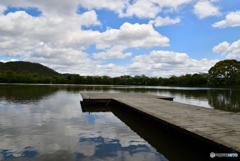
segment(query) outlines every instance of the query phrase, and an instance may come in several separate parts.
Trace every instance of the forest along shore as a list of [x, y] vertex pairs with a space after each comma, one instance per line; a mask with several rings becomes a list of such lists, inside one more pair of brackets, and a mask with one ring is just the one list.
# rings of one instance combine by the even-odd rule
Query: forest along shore
[[[171, 86], [175, 86], [198, 87], [240, 87], [240, 61], [232, 59], [233, 60], [226, 60], [220, 61], [213, 66], [209, 69], [208, 73], [201, 73], [187, 74], [179, 76], [172, 75], [168, 78], [156, 77], [149, 77], [145, 75], [137, 76], [126, 75], [115, 77], [105, 76], [82, 76], [78, 74], [68, 74], [70, 73], [61, 74], [52, 69], [37, 63], [26, 62], [20, 61], [14, 62], [0, 63], [0, 83], [30, 83], [63, 84], [92, 84], [115, 85], [148, 85]], [[161, 75], [161, 73], [158, 74]]]

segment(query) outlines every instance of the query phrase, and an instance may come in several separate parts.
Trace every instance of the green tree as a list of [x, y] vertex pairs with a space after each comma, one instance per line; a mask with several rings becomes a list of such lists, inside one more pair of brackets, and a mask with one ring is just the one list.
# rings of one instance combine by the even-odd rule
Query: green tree
[[112, 84], [113, 84], [113, 80], [111, 83], [111, 77], [105, 75], [101, 77], [101, 80], [103, 84], [109, 84], [107, 83]]
[[35, 78], [39, 77], [39, 74], [38, 73], [34, 73], [31, 75]]
[[31, 73], [27, 70], [24, 70], [22, 73], [25, 75], [27, 75]]
[[17, 74], [15, 78], [15, 82], [18, 83], [24, 83], [24, 77], [26, 77], [22, 74]]
[[0, 71], [0, 83], [4, 82], [3, 81], [3, 77]]
[[141, 75], [141, 84], [144, 85], [148, 85], [149, 83], [149, 77], [145, 76], [146, 75]]
[[86, 76], [85, 79], [85, 83], [88, 84], [93, 84], [93, 80], [94, 80], [93, 76]]
[[220, 61], [214, 65], [214, 66], [210, 68], [208, 72], [210, 76], [209, 79], [209, 84], [212, 85], [234, 85], [235, 83], [236, 76], [240, 73], [240, 62], [234, 59], [230, 60], [227, 59], [227, 60]]
[[168, 85], [177, 85], [177, 78], [178, 80], [177, 76], [173, 75], [171, 75], [167, 82]]
[[14, 72], [10, 70], [7, 70], [5, 75], [6, 75], [7, 78], [11, 78]]
[[35, 83], [33, 78], [31, 74], [26, 74], [28, 75], [24, 75], [24, 82], [27, 83]]
[[240, 85], [240, 73], [239, 73], [237, 74], [236, 75], [235, 80], [235, 84], [238, 85]]
[[46, 77], [44, 76], [41, 77], [41, 82], [44, 83], [51, 83], [51, 78], [47, 76]]
[[158, 85], [158, 78], [157, 77], [153, 77], [148, 79], [150, 80], [148, 85]]
[[63, 76], [59, 77], [59, 83], [64, 84], [68, 83], [67, 82], [67, 78]]
[[72, 80], [74, 84], [79, 84], [83, 83], [83, 77], [77, 74], [74, 75]]

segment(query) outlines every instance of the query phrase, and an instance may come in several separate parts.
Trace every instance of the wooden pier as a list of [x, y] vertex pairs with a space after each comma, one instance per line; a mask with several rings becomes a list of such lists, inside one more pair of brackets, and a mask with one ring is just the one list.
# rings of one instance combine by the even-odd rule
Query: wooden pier
[[174, 102], [172, 97], [167, 97], [138, 93], [81, 93], [82, 98], [83, 98], [82, 102], [87, 104], [91, 103], [98, 104], [108, 104], [115, 103], [123, 105], [135, 110], [156, 120], [159, 122], [168, 126], [187, 135], [191, 136], [206, 143], [210, 144], [219, 148], [226, 152], [240, 152], [240, 114], [238, 113], [229, 112], [206, 108], [197, 106]]

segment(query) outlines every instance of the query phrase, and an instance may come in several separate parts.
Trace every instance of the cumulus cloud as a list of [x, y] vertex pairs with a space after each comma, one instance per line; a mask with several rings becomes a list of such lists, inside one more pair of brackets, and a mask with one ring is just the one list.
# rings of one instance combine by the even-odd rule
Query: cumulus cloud
[[124, 50], [128, 48], [127, 46], [117, 45], [115, 46], [114, 46], [111, 48], [107, 50], [105, 51], [107, 52], [94, 53], [93, 55], [94, 59], [112, 59], [116, 58], [123, 59], [127, 57], [129, 57], [133, 54], [132, 53], [128, 53], [130, 52], [124, 54], [122, 53], [123, 51]]
[[96, 70], [102, 75], [104, 75], [104, 73], [109, 73], [107, 74], [111, 76], [130, 75], [142, 75], [144, 74], [149, 76], [164, 77], [168, 77], [171, 75], [179, 75], [189, 73], [208, 72], [209, 68], [216, 64], [219, 60], [208, 60], [205, 58], [201, 59], [203, 60], [198, 60], [190, 58], [186, 53], [179, 53], [171, 51], [153, 51], [149, 54], [147, 54], [136, 56], [132, 59], [132, 63], [124, 66], [111, 63], [106, 65], [98, 65], [96, 66]]
[[4, 14], [2, 13], [8, 8], [6, 6], [2, 6], [0, 3], [0, 15]]
[[134, 0], [131, 4], [129, 0], [89, 0], [87, 1], [83, 0], [79, 0], [81, 7], [88, 9], [96, 9], [98, 10], [103, 9], [107, 9], [115, 12], [119, 14], [120, 17], [130, 17], [135, 16], [141, 18], [153, 18], [164, 9], [167, 8], [171, 10], [176, 10], [180, 5], [188, 3], [192, 1], [193, 0], [177, 0], [179, 1], [173, 0], [162, 1], [156, 0]]
[[172, 51], [153, 51], [149, 54], [151, 55], [143, 55], [137, 56], [133, 59], [131, 60], [134, 62], [141, 62], [158, 63], [184, 63], [185, 61], [185, 60], [189, 59], [189, 56], [185, 53], [176, 53]]
[[121, 14], [122, 17], [127, 16], [125, 17], [129, 17], [135, 15], [136, 17], [145, 18], [154, 18], [161, 10], [161, 8], [152, 2], [148, 0], [138, 0], [133, 4], [128, 6], [127, 10], [126, 8], [126, 12], [125, 14]]
[[98, 63], [102, 63], [99, 61], [94, 61], [89, 58], [88, 59], [88, 54], [79, 50], [71, 48], [59, 48], [61, 47], [55, 48], [50, 45], [41, 43], [38, 45], [30, 52], [25, 56], [25, 60], [34, 62], [38, 62], [48, 66], [58, 71], [59, 72], [66, 73], [70, 73], [74, 72], [79, 73], [79, 69], [81, 69], [82, 74], [87, 74], [91, 72], [91, 70], [94, 70], [95, 66]]
[[157, 4], [161, 7], [164, 8], [162, 7], [167, 7], [175, 9], [181, 5], [186, 4], [191, 2], [193, 0], [176, 0], [178, 1], [174, 0], [149, 0], [152, 2]]
[[217, 46], [216, 45], [213, 49], [212, 48], [213, 52], [218, 53], [222, 53], [222, 55], [224, 55], [228, 52], [229, 46], [230, 44], [227, 42], [225, 41], [221, 43]]
[[227, 15], [225, 20], [220, 21], [213, 24], [212, 26], [215, 27], [222, 28], [231, 27], [235, 27], [240, 26], [240, 11], [235, 11], [237, 12], [232, 12]]
[[7, 63], [5, 62], [18, 61], [17, 59], [16, 59], [2, 59], [4, 60], [0, 60], [0, 62]]
[[127, 75], [131, 73], [128, 72], [128, 68], [125, 66], [118, 65], [111, 63], [104, 65], [96, 65], [96, 69], [95, 70], [97, 71], [98, 75], [102, 75], [115, 76]]
[[209, 68], [215, 64], [218, 60], [210, 60], [210, 61], [204, 58], [205, 59], [199, 60], [192, 59], [185, 53], [178, 53], [171, 51], [152, 51], [149, 55], [145, 54], [145, 55], [136, 56], [136, 57], [132, 59], [133, 64], [129, 65], [129, 69], [136, 73], [141, 74], [145, 72], [147, 73], [151, 73], [151, 76], [156, 76], [160, 75], [162, 76], [177, 75], [188, 73], [203, 72], [207, 72]]
[[[43, 57], [49, 59], [59, 59], [63, 61], [58, 63], [65, 64], [69, 65], [73, 63], [74, 63], [73, 60], [77, 58], [80, 60], [87, 57], [88, 55], [88, 54], [81, 51], [75, 50], [71, 48], [52, 48], [47, 45], [41, 45], [37, 47], [36, 47], [31, 54], [30, 57], [36, 57], [40, 58]], [[64, 59], [59, 57], [61, 57], [64, 56]]]
[[167, 8], [169, 10], [176, 10], [180, 5], [185, 4], [191, 2], [191, 0], [177, 0], [179, 1], [173, 0], [162, 1], [156, 0], [136, 0], [132, 2], [134, 3], [132, 4], [128, 4], [126, 9], [125, 13], [123, 12], [118, 16], [123, 17], [130, 17], [135, 15], [136, 17], [143, 18], [155, 18], [158, 13]]
[[168, 46], [169, 39], [156, 31], [151, 24], [131, 24], [126, 22], [118, 29], [108, 29], [104, 32], [88, 30], [83, 30], [81, 26], [88, 26], [101, 25], [100, 21], [97, 19], [97, 15], [95, 11], [91, 10], [92, 11], [87, 11], [81, 14], [64, 15], [64, 16], [56, 14], [49, 15], [43, 14], [37, 17], [32, 16], [23, 11], [17, 11], [13, 13], [9, 13], [6, 15], [0, 15], [0, 42], [1, 56], [20, 56], [22, 60], [37, 62], [48, 66], [58, 71], [59, 72], [80, 73], [84, 75], [98, 75], [98, 70], [95, 70], [97, 64], [102, 63], [102, 61], [96, 60], [92, 60], [87, 53], [81, 51], [90, 45], [95, 44], [97, 49], [103, 49], [110, 48], [101, 53], [96, 53], [93, 58], [100, 59], [118, 58], [122, 59], [131, 56], [133, 53], [122, 53], [124, 49], [135, 47], [150, 48], [156, 46]]
[[[23, 11], [18, 11], [14, 13], [9, 13], [6, 15], [0, 15], [0, 42], [1, 56], [20, 56], [23, 60], [41, 63], [50, 67], [58, 71], [58, 72], [79, 73], [81, 68], [83, 74], [87, 74], [92, 73], [89, 71], [94, 69], [94, 65], [98, 62], [87, 58], [88, 54], [78, 50], [81, 49], [94, 42], [94, 36], [100, 34], [97, 32], [80, 30], [82, 25], [88, 26], [91, 25], [99, 25], [100, 23], [97, 19], [96, 11], [88, 11], [80, 15], [74, 14], [76, 15], [62, 17], [54, 15], [50, 16], [46, 16], [34, 17]], [[90, 39], [91, 41], [86, 41]]]
[[[0, 40], [0, 47], [5, 50], [1, 51], [6, 55], [20, 55], [22, 54], [21, 50], [29, 50], [33, 48], [37, 42], [41, 42], [50, 43], [55, 47], [59, 46], [72, 47], [86, 47], [91, 44], [113, 44], [126, 45], [129, 47], [138, 47], [149, 48], [155, 46], [168, 46], [169, 39], [163, 36], [156, 31], [151, 25], [147, 24], [135, 24], [125, 23], [118, 29], [109, 29], [101, 33], [98, 31], [85, 30], [81, 30], [81, 26], [100, 25], [100, 23], [97, 19], [96, 11], [88, 11], [80, 15], [75, 14], [74, 16], [68, 17], [50, 16], [46, 16], [34, 17], [30, 15], [23, 11], [18, 11], [14, 13], [10, 13], [6, 15], [1, 15], [0, 18], [1, 23], [0, 26], [0, 31], [1, 35]], [[16, 52], [13, 52], [16, 47]]]
[[131, 24], [127, 22], [126, 22], [119, 28], [121, 29], [108, 29], [104, 32], [94, 31], [89, 30], [79, 31], [72, 32], [72, 31], [68, 32], [63, 36], [67, 37], [63, 40], [62, 38], [59, 42], [61, 41], [60, 45], [66, 45], [85, 46], [92, 44], [96, 44], [96, 48], [99, 49], [104, 49], [112, 46], [113, 45], [122, 45], [130, 47], [135, 47], [150, 48], [156, 46], [169, 46], [168, 41], [169, 43], [169, 39], [167, 37], [163, 36], [155, 30], [151, 24], [137, 24], [139, 23]]
[[26, 8], [30, 7], [37, 8], [41, 11], [42, 11], [42, 14], [47, 15], [74, 15], [77, 10], [78, 4], [79, 4], [78, 0], [59, 1], [59, 0], [44, 1], [40, 0], [17, 0], [19, 1], [13, 0], [1, 0], [0, 4], [4, 5], [5, 6], [9, 6], [18, 8], [23, 7], [21, 8]]
[[111, 44], [103, 43], [100, 43], [96, 44], [96, 49], [104, 49], [112, 47], [111, 46]]
[[162, 26], [169, 25], [179, 23], [181, 21], [180, 18], [170, 19], [172, 18], [167, 17], [163, 18], [159, 16], [154, 20], [150, 20], [149, 23], [150, 24], [155, 24], [153, 25], [157, 27]]
[[113, 11], [114, 11], [119, 14], [121, 14], [123, 10], [127, 7], [128, 3], [128, 0], [86, 0], [88, 1], [84, 0], [79, 0], [80, 5], [85, 8], [89, 10], [94, 9], [100, 10], [101, 9], [107, 9]]
[[194, 7], [194, 11], [193, 11], [200, 19], [211, 16], [217, 16], [221, 14], [218, 7], [214, 6], [210, 1], [200, 1], [196, 3]]
[[116, 12], [121, 17], [130, 16], [134, 15], [138, 17], [145, 18], [149, 17], [154, 18], [156, 14], [167, 8], [171, 10], [176, 10], [180, 5], [187, 4], [193, 0], [166, 0], [168, 1], [163, 0], [159, 1], [160, 0], [134, 0], [132, 4], [129, 0], [75, 0], [61, 1], [57, 0], [53, 0], [46, 2], [47, 1], [29, 0], [23, 0], [19, 1], [13, 0], [1, 0], [0, 4], [7, 6], [17, 7], [17, 8], [21, 7], [25, 8], [30, 7], [38, 8], [44, 15], [74, 15], [77, 10], [79, 5], [84, 8], [90, 10], [95, 9], [99, 10], [104, 9], [110, 10]]
[[218, 53], [222, 53], [222, 55], [225, 55], [227, 52], [226, 58], [229, 59], [235, 59], [240, 60], [240, 40], [239, 40], [237, 41], [236, 41], [231, 44], [225, 41], [219, 44], [213, 48], [213, 52]]
[[[38, 42], [52, 43], [52, 45], [66, 45], [71, 46], [71, 41], [74, 37], [74, 30], [78, 35], [80, 31], [83, 36], [87, 32], [81, 30], [81, 25], [89, 26], [90, 25], [98, 25], [101, 23], [97, 20], [97, 16], [95, 11], [88, 11], [80, 15], [75, 14], [74, 16], [68, 17], [51, 16], [45, 17], [47, 16], [34, 17], [30, 15], [23, 11], [18, 11], [14, 13], [9, 13], [6, 15], [0, 15], [0, 32], [1, 36], [0, 39], [0, 43], [1, 53], [5, 55], [10, 55], [12, 56], [21, 55], [25, 52], [34, 48], [35, 44], [40, 43]], [[79, 43], [79, 46], [89, 45], [85, 43], [83, 44]], [[65, 43], [61, 42], [65, 40]], [[93, 31], [92, 35], [95, 33]]]
[[[156, 76], [174, 74], [191, 70], [195, 72], [204, 71], [212, 62], [205, 59], [201, 60], [196, 60], [189, 58], [187, 54], [163, 51], [153, 51], [149, 54], [137, 56], [133, 59], [133, 63], [123, 66], [116, 65], [112, 63], [104, 64], [101, 59], [122, 59], [132, 56], [132, 53], [123, 51], [129, 48], [141, 48], [164, 47], [169, 46], [169, 39], [155, 30], [153, 26], [161, 26], [173, 24], [181, 22], [179, 18], [172, 19], [168, 17], [156, 17], [156, 15], [164, 10], [176, 10], [181, 5], [191, 2], [191, 0], [170, 0], [166, 1], [152, 0], [134, 0], [131, 4], [129, 0], [72, 0], [66, 1], [52, 0], [51, 2], [32, 0], [23, 0], [19, 1], [13, 0], [2, 0], [0, 4], [0, 52], [1, 56], [19, 57], [23, 60], [31, 61], [41, 63], [63, 73], [78, 73], [84, 75], [108, 75], [112, 76], [129, 74], [133, 75], [140, 74], [145, 74], [151, 76]], [[107, 9], [113, 11], [121, 17], [136, 16], [140, 18], [153, 18], [148, 24], [140, 24], [138, 23], [132, 24], [128, 22], [123, 23], [119, 28], [109, 28], [104, 31], [94, 31], [89, 28], [92, 26], [101, 25], [96, 12], [91, 9]], [[17, 11], [6, 15], [2, 14], [7, 8], [6, 6], [27, 8], [32, 7], [37, 9], [43, 13], [37, 17], [29, 15], [24, 11]], [[103, 50], [103, 52], [95, 52], [93, 56], [96, 60], [92, 59], [88, 53], [82, 52], [91, 45], [95, 45], [97, 49]], [[80, 11], [76, 13], [79, 5], [89, 10], [82, 13], [80, 7]]]
[[168, 42], [170, 42], [168, 38], [163, 36], [154, 29], [152, 25], [148, 24], [137, 24], [139, 23], [131, 24], [127, 22], [126, 22], [120, 27], [119, 31], [118, 29], [110, 29], [100, 35], [99, 39], [103, 42], [108, 43], [123, 45], [130, 47], [135, 47], [150, 48], [156, 46], [169, 46]]

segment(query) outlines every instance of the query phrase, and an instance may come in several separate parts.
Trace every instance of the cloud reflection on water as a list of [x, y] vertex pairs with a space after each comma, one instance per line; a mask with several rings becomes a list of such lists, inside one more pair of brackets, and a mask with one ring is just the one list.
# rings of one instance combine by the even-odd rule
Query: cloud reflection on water
[[120, 160], [167, 160], [161, 155], [155, 149], [133, 131], [110, 112], [88, 113], [82, 113], [82, 112], [79, 102], [80, 98], [78, 92], [77, 94], [61, 90], [54, 92], [40, 100], [16, 102], [17, 101], [3, 100], [0, 103], [0, 160], [14, 159], [21, 160], [31, 159], [36, 160]]

